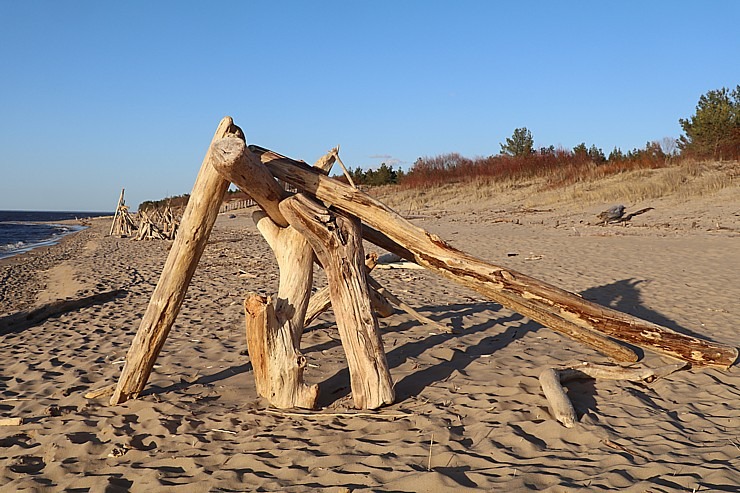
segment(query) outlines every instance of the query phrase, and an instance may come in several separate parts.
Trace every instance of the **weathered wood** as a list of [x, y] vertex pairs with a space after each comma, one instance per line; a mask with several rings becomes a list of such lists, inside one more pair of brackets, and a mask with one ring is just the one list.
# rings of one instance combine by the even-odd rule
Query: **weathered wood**
[[297, 195], [280, 202], [280, 209], [293, 227], [305, 236], [324, 267], [329, 283], [331, 300], [344, 350], [346, 354], [354, 403], [357, 408], [374, 409], [394, 401], [394, 391], [378, 327], [377, 319], [372, 310], [368, 291], [359, 221], [344, 213], [330, 211], [304, 196]]
[[325, 202], [356, 216], [373, 229], [372, 241], [381, 246], [478, 292], [542, 324], [590, 346], [620, 361], [634, 361], [638, 358], [634, 352], [605, 338], [602, 334], [676, 358], [689, 362], [697, 366], [709, 365], [727, 368], [738, 359], [737, 348], [678, 333], [669, 329], [591, 302], [577, 295], [526, 275], [475, 258], [450, 246], [437, 236], [418, 228], [383, 204], [364, 193], [318, 172], [305, 164], [256, 146], [248, 146], [276, 177], [287, 182]]
[[[319, 290], [311, 296], [307, 310], [304, 325], [305, 328], [310, 324], [331, 306], [330, 291], [328, 286]], [[371, 305], [375, 313], [378, 318], [386, 318], [392, 315], [396, 311], [391, 304], [381, 293], [369, 286], [369, 292]]]
[[329, 151], [325, 155], [321, 157], [314, 163], [313, 167], [322, 171], [323, 174], [328, 175], [336, 160], [338, 153], [338, 146], [333, 148]]
[[291, 328], [291, 338], [298, 349], [303, 331], [303, 326], [313, 281], [313, 250], [303, 235], [290, 226], [283, 228], [274, 223], [264, 211], [258, 210], [253, 213], [253, 219], [257, 227], [275, 254], [279, 270], [279, 284], [276, 305], [276, 313], [280, 323], [290, 322]]
[[84, 398], [89, 399], [95, 399], [101, 397], [112, 395], [116, 388], [116, 384], [110, 384], [112, 385], [105, 386], [88, 392], [84, 394]]
[[[304, 327], [306, 327], [331, 306], [329, 285], [317, 291], [311, 296], [305, 316]], [[380, 318], [385, 318], [393, 314], [395, 310], [386, 298], [371, 287], [369, 290], [371, 304], [376, 314]], [[377, 253], [366, 254], [365, 264], [367, 273], [371, 272], [377, 265]]]
[[[151, 371], [178, 313], [190, 282], [206, 244], [229, 184], [212, 166], [213, 152], [209, 148], [197, 177], [181, 222], [179, 232], [172, 245], [160, 278], [127, 355], [125, 364], [110, 403], [114, 405], [138, 396], [148, 381]], [[229, 135], [244, 136], [230, 117], [225, 117], [220, 123], [215, 133], [213, 142]]]
[[548, 368], [540, 374], [539, 381], [555, 418], [566, 427], [570, 428], [574, 426], [577, 420], [575, 410], [562, 385], [564, 383], [576, 379], [586, 378], [637, 381], [651, 382], [658, 378], [662, 378], [687, 367], [687, 363], [674, 364], [656, 368], [626, 368], [594, 364], [585, 362], [576, 366], [558, 369]]
[[281, 227], [289, 226], [278, 207], [279, 202], [289, 195], [278, 183], [271, 174], [259, 161], [254, 155], [247, 151], [245, 142], [241, 139], [233, 137], [227, 137], [216, 141], [212, 145], [213, 158], [212, 163], [214, 167], [224, 178], [233, 183], [255, 200], [259, 206], [263, 209], [274, 223]]
[[544, 370], [540, 375], [539, 379], [541, 387], [550, 406], [554, 417], [567, 428], [573, 427], [577, 420], [576, 412], [572, 404], [560, 382], [558, 373], [552, 368]]
[[317, 385], [305, 385], [303, 378], [304, 370], [306, 366], [306, 358], [294, 348], [290, 332], [286, 327], [288, 323], [279, 321], [272, 298], [253, 294], [245, 298], [246, 330], [248, 348], [258, 394], [266, 398], [276, 408], [288, 408], [297, 407], [311, 409], [316, 407], [319, 389]]
[[124, 203], [124, 193], [125, 189], [122, 188], [117, 205], [109, 233], [109, 236], [113, 235], [116, 224], [120, 211], [121, 207]]
[[[307, 386], [303, 381], [305, 359], [300, 352], [300, 345], [313, 277], [313, 250], [304, 237], [292, 227], [280, 227], [262, 210], [253, 212], [253, 220], [275, 254], [280, 274], [278, 293], [274, 308], [268, 299], [269, 307], [257, 309], [257, 301], [252, 300], [253, 312], [265, 312], [265, 316], [257, 317], [260, 322], [246, 327], [253, 327], [256, 332], [253, 336], [248, 334], [250, 358], [265, 361], [264, 372], [255, 375], [258, 392], [275, 406], [281, 408], [298, 407], [314, 409], [318, 393], [318, 386]], [[251, 312], [247, 309], [247, 317]]]

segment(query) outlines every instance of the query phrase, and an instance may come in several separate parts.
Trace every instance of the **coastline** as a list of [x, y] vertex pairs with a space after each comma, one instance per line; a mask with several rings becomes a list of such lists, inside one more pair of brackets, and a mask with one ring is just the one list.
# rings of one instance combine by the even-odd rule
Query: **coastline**
[[[331, 311], [324, 314], [304, 333], [303, 350], [308, 362], [306, 381], [322, 385], [319, 416], [271, 410], [256, 394], [244, 334], [243, 300], [249, 292], [276, 293], [278, 274], [272, 253], [251, 222], [251, 209], [220, 214], [180, 312], [142, 397], [114, 408], [104, 399], [86, 400], [84, 393], [115, 382], [170, 247], [167, 241], [135, 241], [106, 236], [109, 220], [91, 221], [90, 228], [65, 238], [59, 244], [18, 256], [10, 266], [0, 261], [0, 280], [14, 285], [0, 296], [0, 316], [37, 304], [42, 292], [49, 300], [124, 288], [126, 296], [70, 312], [2, 337], [0, 399], [2, 417], [23, 417], [27, 423], [2, 430], [9, 437], [0, 448], [0, 485], [9, 489], [36, 488], [40, 479], [51, 489], [79, 488], [144, 489], [180, 488], [205, 490], [327, 491], [475, 491], [507, 488], [513, 491], [613, 490], [656, 491], [727, 490], [740, 482], [736, 464], [740, 419], [740, 374], [735, 370], [699, 369], [681, 372], [648, 385], [599, 380], [568, 384], [580, 421], [570, 430], [554, 421], [536, 378], [543, 369], [579, 361], [603, 362], [605, 358], [476, 294], [421, 270], [378, 270], [376, 279], [429, 318], [460, 329], [458, 334], [438, 334], [399, 311], [380, 322], [398, 402], [377, 412], [379, 417], [353, 416], [346, 365]], [[704, 229], [668, 218], [667, 207], [624, 227], [587, 225], [592, 210], [523, 211], [509, 206], [421, 214], [412, 221], [447, 240], [453, 246], [646, 319], [737, 346], [740, 256], [737, 231], [712, 227], [713, 218], [738, 204], [695, 205], [669, 211], [674, 217], [702, 216]], [[672, 361], [648, 352], [642, 363], [656, 367]], [[316, 273], [318, 287], [325, 283], [323, 273]]]

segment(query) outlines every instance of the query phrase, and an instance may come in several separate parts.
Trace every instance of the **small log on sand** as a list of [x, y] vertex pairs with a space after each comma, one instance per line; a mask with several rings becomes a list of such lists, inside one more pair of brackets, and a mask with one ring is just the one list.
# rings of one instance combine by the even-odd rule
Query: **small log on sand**
[[297, 195], [281, 202], [280, 209], [293, 227], [306, 237], [324, 268], [328, 279], [331, 300], [344, 350], [347, 358], [353, 398], [356, 408], [374, 409], [393, 402], [394, 391], [378, 327], [378, 323], [370, 304], [359, 221], [346, 214], [330, 211], [304, 196]]
[[575, 410], [562, 385], [564, 383], [577, 379], [587, 378], [652, 382], [656, 379], [664, 377], [687, 367], [686, 363], [673, 364], [653, 369], [649, 368], [626, 368], [588, 363], [584, 362], [580, 365], [557, 369], [550, 368], [543, 371], [539, 376], [540, 384], [553, 412], [553, 416], [566, 427], [573, 427], [577, 420]]
[[[212, 154], [210, 146], [195, 183], [178, 232], [169, 253], [161, 275], [128, 353], [122, 373], [110, 403], [114, 405], [138, 396], [145, 386], [157, 357], [176, 318], [190, 282], [206, 244], [229, 184], [212, 166]], [[214, 135], [214, 141], [229, 135], [243, 137], [243, 134], [230, 117], [225, 117], [220, 123]]]
[[364, 193], [318, 172], [303, 162], [294, 160], [257, 146], [248, 146], [275, 176], [333, 206], [357, 217], [377, 232], [370, 240], [382, 247], [487, 296], [493, 300], [555, 330], [592, 347], [618, 361], [637, 361], [637, 354], [604, 336], [611, 337], [701, 366], [709, 365], [727, 368], [738, 359], [738, 349], [679, 333], [669, 329], [591, 302], [565, 290], [512, 270], [483, 261], [451, 247], [438, 237], [417, 227], [383, 204]]

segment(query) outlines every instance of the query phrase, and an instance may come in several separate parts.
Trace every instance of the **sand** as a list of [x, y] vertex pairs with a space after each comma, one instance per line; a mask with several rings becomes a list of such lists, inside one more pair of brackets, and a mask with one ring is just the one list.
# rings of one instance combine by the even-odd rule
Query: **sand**
[[[0, 417], [23, 417], [23, 425], [0, 427], [0, 491], [347, 491], [435, 492], [442, 491], [625, 491], [629, 492], [736, 491], [740, 481], [740, 376], [739, 370], [699, 369], [680, 372], [650, 384], [584, 379], [567, 385], [580, 421], [571, 430], [554, 421], [537, 379], [542, 369], [581, 361], [606, 362], [605, 358], [511, 311], [423, 270], [376, 270], [376, 278], [422, 314], [459, 330], [454, 334], [436, 333], [400, 311], [380, 323], [398, 402], [377, 412], [353, 415], [346, 365], [331, 311], [307, 328], [302, 344], [309, 363], [306, 381], [321, 384], [320, 410], [314, 414], [298, 410], [275, 411], [256, 395], [245, 339], [242, 301], [248, 292], [276, 293], [278, 272], [271, 252], [252, 224], [250, 210], [220, 216], [180, 314], [165, 345], [143, 397], [114, 408], [105, 399], [84, 399], [85, 392], [114, 383], [167, 255], [169, 243], [107, 237], [108, 221], [94, 220], [91, 227], [59, 243], [0, 263], [0, 317], [52, 300], [124, 288], [127, 295], [67, 313], [0, 337]], [[740, 314], [740, 211], [736, 194], [685, 203], [655, 203], [656, 210], [635, 218], [629, 226], [595, 226], [597, 207], [522, 211], [516, 204], [477, 204], [474, 210], [421, 210], [412, 222], [441, 235], [454, 246], [669, 328], [740, 346], [737, 325]], [[641, 362], [654, 367], [673, 361], [648, 352]]]

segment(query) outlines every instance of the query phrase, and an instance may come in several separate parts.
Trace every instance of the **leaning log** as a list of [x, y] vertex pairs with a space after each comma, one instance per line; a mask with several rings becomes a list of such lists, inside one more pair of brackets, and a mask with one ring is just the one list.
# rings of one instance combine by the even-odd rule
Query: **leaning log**
[[[212, 166], [212, 154], [210, 146], [196, 180], [177, 235], [170, 250], [160, 278], [126, 357], [126, 362], [110, 403], [114, 405], [138, 396], [147, 382], [155, 361], [165, 341], [186, 294], [188, 286], [203, 252], [229, 184]], [[241, 129], [235, 125], [230, 117], [225, 117], [219, 124], [212, 142], [229, 135], [243, 136]]]
[[280, 209], [291, 225], [306, 237], [324, 268], [327, 276], [331, 299], [342, 343], [347, 359], [353, 398], [356, 408], [374, 409], [393, 402], [394, 391], [376, 318], [371, 307], [365, 268], [359, 221], [344, 213], [329, 211], [304, 195], [297, 195], [280, 202]]
[[515, 271], [480, 260], [450, 246], [437, 236], [417, 227], [383, 204], [364, 193], [318, 172], [303, 162], [294, 160], [257, 146], [248, 146], [274, 175], [321, 200], [355, 216], [381, 234], [375, 236], [375, 240], [388, 239], [377, 244], [465, 286], [471, 288], [497, 302], [550, 328], [591, 346], [619, 361], [634, 361], [638, 358], [634, 352], [607, 339], [604, 335], [700, 366], [708, 365], [728, 368], [738, 359], [737, 348], [678, 333], [669, 329], [591, 302], [567, 291]]

